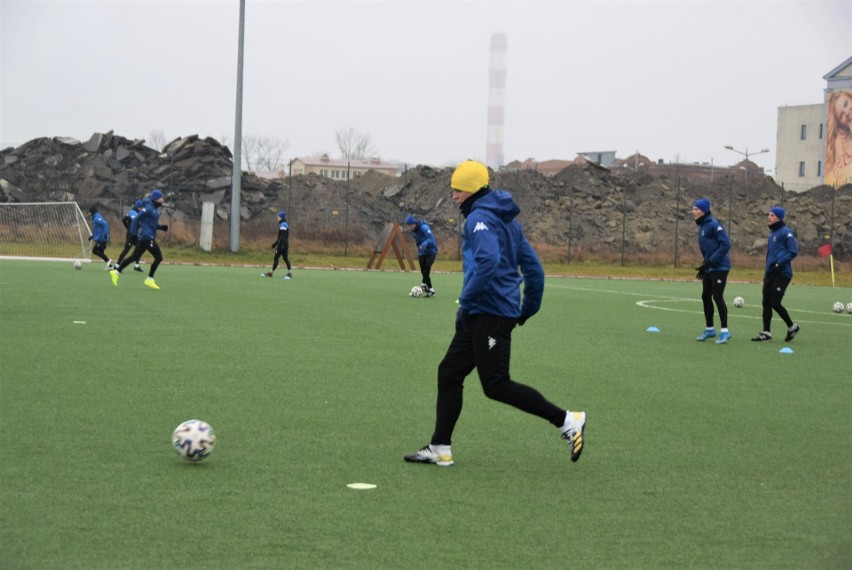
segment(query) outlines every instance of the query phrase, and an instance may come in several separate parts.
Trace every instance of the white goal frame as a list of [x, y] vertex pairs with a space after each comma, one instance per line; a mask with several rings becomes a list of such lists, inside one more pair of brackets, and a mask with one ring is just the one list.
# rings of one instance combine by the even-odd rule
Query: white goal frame
[[91, 233], [91, 229], [77, 202], [38, 202], [18, 203], [0, 203], [0, 259], [18, 259], [64, 261], [72, 260], [91, 261], [91, 242], [87, 241]]

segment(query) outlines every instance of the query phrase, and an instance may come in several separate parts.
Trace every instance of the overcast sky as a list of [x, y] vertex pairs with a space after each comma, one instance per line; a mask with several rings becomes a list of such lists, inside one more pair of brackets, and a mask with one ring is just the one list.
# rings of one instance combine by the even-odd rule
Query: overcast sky
[[[732, 164], [743, 158], [723, 146], [752, 151], [772, 149], [753, 160], [773, 172], [779, 106], [820, 103], [825, 85], [822, 77], [852, 55], [852, 0], [769, 1], [445, 0], [246, 0], [243, 135], [272, 136], [287, 142], [286, 158], [324, 153], [339, 157], [335, 132], [350, 127], [368, 135], [381, 158], [414, 164], [449, 165], [468, 158], [485, 160], [490, 37], [504, 32], [508, 39], [504, 159], [573, 159], [579, 151], [613, 150], [622, 158], [638, 150], [654, 160]], [[0, 149], [41, 137], [66, 136], [86, 141], [92, 133], [112, 130], [123, 137], [149, 139], [153, 131], [163, 131], [167, 140], [192, 134], [234, 140], [239, 0], [0, 0]]]

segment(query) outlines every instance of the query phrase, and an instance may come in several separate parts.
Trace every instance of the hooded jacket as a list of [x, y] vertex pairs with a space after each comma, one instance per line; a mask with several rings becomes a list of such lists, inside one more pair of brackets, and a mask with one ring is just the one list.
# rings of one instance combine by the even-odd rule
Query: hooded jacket
[[[459, 304], [471, 314], [487, 314], [505, 317], [526, 319], [537, 313], [540, 307], [544, 286], [544, 272], [537, 256], [526, 239], [520, 225], [514, 220], [520, 211], [508, 192], [500, 190], [490, 190], [486, 188], [467, 200], [474, 200], [466, 217], [462, 237], [464, 279]], [[522, 303], [520, 287], [522, 280], [524, 285]], [[466, 210], [462, 204], [462, 214]]]
[[730, 241], [722, 225], [709, 212], [695, 221], [698, 227], [698, 237], [699, 247], [705, 261], [711, 265], [706, 270], [707, 273], [723, 271], [730, 271], [731, 267], [729, 256], [731, 245]]
[[793, 274], [791, 262], [798, 254], [798, 245], [797, 240], [791, 229], [785, 225], [781, 220], [769, 226], [771, 231], [768, 240], [765, 275], [768, 275], [775, 272], [775, 265], [778, 264], [778, 273], [792, 280]]
[[110, 239], [110, 235], [109, 224], [99, 212], [94, 212], [92, 219], [93, 226], [92, 229], [92, 241], [99, 242], [108, 242]]
[[423, 220], [418, 220], [412, 233], [418, 248], [418, 256], [431, 255], [437, 255], [438, 251], [437, 243], [429, 225]]
[[138, 230], [138, 236], [140, 240], [154, 240], [156, 237], [156, 231], [160, 228], [158, 223], [160, 214], [159, 210], [151, 200], [145, 199], [143, 202], [143, 209], [134, 221]]

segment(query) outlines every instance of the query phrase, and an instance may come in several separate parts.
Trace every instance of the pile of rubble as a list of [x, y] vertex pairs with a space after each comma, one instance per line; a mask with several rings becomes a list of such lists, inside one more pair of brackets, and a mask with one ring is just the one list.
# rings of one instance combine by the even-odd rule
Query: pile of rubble
[[[712, 182], [637, 174], [630, 169], [615, 172], [589, 163], [572, 165], [552, 177], [533, 170], [493, 173], [491, 187], [511, 190], [522, 211], [519, 218], [531, 242], [565, 248], [596, 254], [620, 252], [622, 246], [634, 255], [673, 251], [676, 234], [683, 251], [695, 250], [695, 231], [690, 204], [699, 196], [711, 199], [714, 215], [724, 223], [737, 250], [755, 255], [761, 253], [767, 236], [766, 213], [770, 206], [781, 203], [788, 209], [787, 223], [796, 229], [803, 252], [813, 254], [832, 231], [838, 258], [852, 258], [852, 184], [836, 190], [823, 186], [801, 193], [786, 192], [769, 177], [749, 177], [748, 184], [725, 175]], [[219, 220], [230, 219], [232, 156], [230, 150], [214, 139], [192, 135], [171, 141], [161, 152], [146, 146], [142, 140], [130, 140], [110, 133], [96, 133], [85, 143], [69, 138], [37, 138], [21, 146], [0, 151], [0, 201], [76, 201], [84, 208], [95, 205], [119, 219], [129, 204], [158, 187], [167, 194], [171, 223], [198, 224], [202, 202], [214, 202]], [[428, 219], [440, 240], [453, 240], [459, 227], [459, 213], [449, 194], [451, 168], [438, 169], [420, 165], [395, 178], [374, 172], [346, 181], [320, 177], [314, 174], [269, 180], [244, 172], [241, 179], [241, 218], [247, 221], [246, 227], [274, 225], [274, 211], [287, 209], [295, 238], [309, 239], [317, 235], [346, 233], [365, 243], [373, 244], [388, 221], [401, 222], [407, 212]]]

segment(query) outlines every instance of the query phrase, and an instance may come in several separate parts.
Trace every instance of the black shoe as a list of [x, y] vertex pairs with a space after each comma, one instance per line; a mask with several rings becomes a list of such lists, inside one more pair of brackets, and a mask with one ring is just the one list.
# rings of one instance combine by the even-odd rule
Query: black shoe
[[785, 341], [788, 342], [792, 340], [793, 340], [796, 335], [800, 330], [800, 329], [799, 325], [794, 323], [793, 327], [789, 328], [785, 337]]
[[136, 265], [135, 267], [134, 265], [134, 271], [141, 272], [143, 272], [143, 270], [140, 266]]
[[750, 340], [757, 342], [766, 341], [771, 341], [772, 339], [772, 334], [767, 331], [762, 331], [755, 337]]

